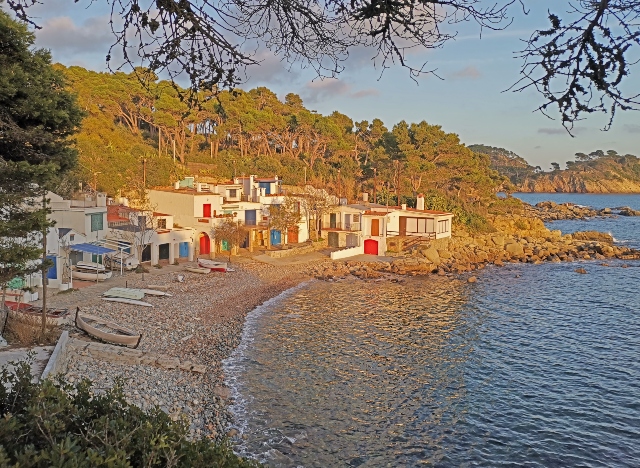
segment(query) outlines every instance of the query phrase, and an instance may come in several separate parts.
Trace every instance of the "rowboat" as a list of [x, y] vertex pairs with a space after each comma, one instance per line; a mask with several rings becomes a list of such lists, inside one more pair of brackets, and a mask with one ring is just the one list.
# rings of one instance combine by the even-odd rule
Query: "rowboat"
[[102, 295], [106, 297], [111, 297], [131, 299], [138, 300], [143, 299], [145, 294], [142, 290], [137, 289], [127, 288], [114, 287], [104, 292]]
[[213, 271], [223, 272], [230, 271], [234, 270], [229, 269], [226, 262], [218, 262], [210, 260], [204, 259], [198, 259], [198, 265], [203, 268], [207, 268]]
[[89, 270], [81, 268], [75, 265], [71, 267], [72, 273], [72, 278], [80, 280], [93, 281], [104, 281], [112, 277], [112, 271], [105, 271]]
[[88, 262], [81, 261], [77, 262], [76, 266], [81, 269], [86, 270], [100, 271], [101, 272], [106, 270], [105, 266], [101, 264], [93, 262]]
[[139, 262], [137, 258], [133, 255], [125, 252], [115, 252], [117, 253], [109, 254], [105, 255], [104, 260], [105, 266], [109, 267], [113, 269], [118, 269], [122, 266], [127, 271], [133, 270], [139, 266]]
[[[42, 311], [42, 307], [35, 306], [30, 304], [20, 303], [10, 301], [5, 301], [5, 306], [9, 309], [9, 313], [14, 316], [21, 314], [25, 314], [29, 316], [41, 317]], [[46, 308], [46, 317], [48, 321], [56, 321], [58, 325], [64, 323], [69, 314], [69, 310], [65, 308]]]
[[102, 299], [106, 301], [113, 302], [125, 303], [126, 304], [142, 306], [149, 307], [153, 307], [153, 305], [147, 302], [132, 299], [117, 297], [103, 297]]
[[131, 330], [114, 323], [95, 316], [85, 315], [80, 315], [78, 306], [76, 313], [75, 322], [76, 327], [84, 331], [90, 335], [103, 341], [137, 348], [140, 342], [142, 335]]
[[209, 268], [193, 267], [185, 267], [185, 270], [194, 273], [203, 274], [207, 274], [211, 272], [211, 269]]

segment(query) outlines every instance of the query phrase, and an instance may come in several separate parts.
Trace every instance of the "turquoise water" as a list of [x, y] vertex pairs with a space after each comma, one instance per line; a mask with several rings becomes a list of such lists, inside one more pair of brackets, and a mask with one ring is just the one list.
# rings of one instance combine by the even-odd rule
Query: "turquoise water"
[[[640, 454], [640, 303], [637, 292], [640, 279], [640, 262], [609, 261], [607, 267], [599, 262], [581, 262], [588, 275], [575, 274], [576, 264], [511, 265], [483, 270], [474, 284], [435, 277], [410, 279], [404, 284], [352, 280], [334, 283], [311, 282], [267, 303], [250, 314], [241, 346], [224, 367], [236, 400], [231, 409], [246, 438], [236, 449], [271, 466], [535, 466], [639, 466]], [[608, 225], [616, 238], [640, 245], [640, 233], [629, 220]], [[563, 230], [570, 232], [585, 222], [562, 222]], [[588, 228], [601, 230], [605, 220], [587, 221]]]

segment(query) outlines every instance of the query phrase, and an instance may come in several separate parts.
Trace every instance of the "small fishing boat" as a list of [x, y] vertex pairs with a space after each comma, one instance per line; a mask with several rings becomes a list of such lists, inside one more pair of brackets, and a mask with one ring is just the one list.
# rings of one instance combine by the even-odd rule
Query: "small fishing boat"
[[204, 259], [198, 259], [198, 265], [203, 268], [207, 268], [212, 271], [225, 272], [230, 271], [234, 271], [228, 267], [226, 262], [218, 262], [210, 260]]
[[103, 264], [92, 262], [88, 262], [80, 261], [74, 266], [76, 266], [81, 269], [86, 270], [99, 271], [101, 272], [106, 270], [106, 268]]
[[137, 258], [133, 255], [125, 252], [115, 252], [117, 253], [109, 254], [105, 255], [104, 260], [105, 266], [109, 267], [113, 269], [120, 269], [121, 267], [128, 271], [134, 270], [139, 266], [139, 262]]
[[203, 274], [207, 274], [211, 272], [211, 269], [209, 268], [193, 267], [185, 267], [185, 270], [194, 273]]
[[137, 348], [143, 335], [139, 333], [98, 317], [87, 315], [80, 315], [78, 306], [76, 313], [75, 322], [76, 327], [84, 331], [88, 334], [103, 341], [116, 344]]
[[[16, 317], [20, 314], [25, 314], [29, 316], [41, 317], [42, 311], [42, 307], [35, 306], [30, 304], [20, 303], [9, 301], [5, 301], [5, 305], [9, 310], [11, 315]], [[69, 310], [65, 308], [46, 308], [46, 316], [48, 321], [56, 321], [58, 325], [65, 322], [69, 314]]]
[[140, 289], [139, 291], [143, 292], [146, 295], [162, 297], [168, 297], [173, 295], [164, 291], [160, 291], [152, 289]]
[[100, 271], [80, 268], [76, 265], [71, 267], [72, 274], [72, 278], [80, 280], [91, 281], [104, 281], [112, 277], [113, 272], [109, 271]]
[[149, 307], [153, 307], [153, 305], [147, 302], [132, 299], [117, 297], [103, 297], [102, 299], [106, 301], [123, 303], [133, 305]]
[[142, 290], [129, 288], [114, 287], [104, 292], [102, 295], [106, 297], [124, 298], [129, 299], [138, 300], [143, 299], [145, 294]]

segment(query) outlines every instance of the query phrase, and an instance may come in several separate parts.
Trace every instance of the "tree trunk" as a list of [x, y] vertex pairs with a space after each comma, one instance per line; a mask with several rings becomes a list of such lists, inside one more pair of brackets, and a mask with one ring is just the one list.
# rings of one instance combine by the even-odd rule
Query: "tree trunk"
[[[43, 343], [46, 331], [46, 321], [47, 299], [47, 269], [45, 263], [47, 259], [47, 242], [46, 238], [47, 232], [46, 221], [42, 230], [43, 238], [43, 243], [42, 266], [41, 270], [42, 272], [42, 302], [41, 323], [40, 338]], [[46, 194], [43, 194], [43, 215], [46, 216]]]

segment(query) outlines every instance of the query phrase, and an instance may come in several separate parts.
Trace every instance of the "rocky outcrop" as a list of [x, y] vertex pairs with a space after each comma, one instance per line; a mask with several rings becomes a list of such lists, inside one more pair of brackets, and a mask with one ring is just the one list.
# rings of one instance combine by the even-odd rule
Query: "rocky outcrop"
[[600, 210], [596, 210], [590, 207], [582, 206], [569, 203], [564, 203], [560, 204], [550, 201], [542, 201], [533, 206], [525, 204], [525, 211], [531, 216], [537, 217], [544, 221], [549, 221], [571, 219], [583, 219], [595, 217], [610, 217], [616, 214], [611, 208], [605, 208]]
[[519, 185], [517, 189], [523, 192], [545, 192], [550, 193], [554, 192], [573, 193], [640, 193], [640, 182], [622, 177], [616, 177], [608, 178], [602, 173], [599, 177], [593, 174], [586, 176], [576, 172], [570, 171], [558, 171], [551, 173], [538, 175], [534, 177], [525, 178]]
[[488, 264], [502, 266], [507, 262], [516, 263], [567, 262], [581, 260], [617, 258], [624, 259], [640, 259], [640, 251], [614, 245], [611, 235], [594, 231], [563, 235], [559, 230], [547, 230], [539, 219], [528, 218], [516, 215], [491, 218], [493, 225], [500, 228], [498, 232], [472, 235], [459, 230], [452, 238], [438, 240], [397, 258], [390, 262], [351, 262], [316, 265], [310, 273], [318, 279], [331, 280], [353, 276], [363, 279], [378, 279], [392, 274], [409, 276], [433, 274], [443, 275], [464, 273], [482, 269]]

